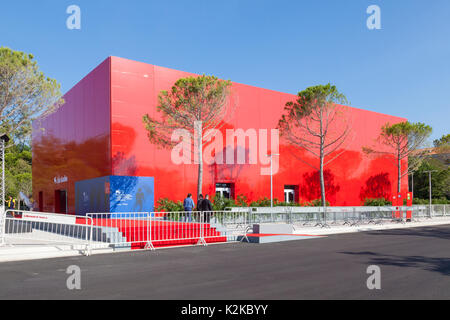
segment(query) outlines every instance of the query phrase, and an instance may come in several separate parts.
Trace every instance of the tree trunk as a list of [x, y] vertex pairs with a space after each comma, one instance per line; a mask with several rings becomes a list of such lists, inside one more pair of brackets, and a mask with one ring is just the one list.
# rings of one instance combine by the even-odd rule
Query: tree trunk
[[320, 176], [321, 194], [321, 198], [323, 210], [323, 221], [326, 221], [326, 194], [324, 178], [324, 154], [323, 147], [321, 147], [320, 158]]
[[323, 127], [323, 109], [321, 109], [320, 114], [320, 136], [321, 134], [320, 141], [320, 174], [321, 194], [321, 198], [323, 210], [323, 220], [326, 225], [326, 197], [325, 192], [324, 171], [324, 162], [325, 152], [324, 148], [325, 144], [325, 139]]
[[198, 171], [198, 176], [197, 197], [197, 204], [198, 202], [199, 195], [202, 194], [202, 188], [203, 172], [203, 168], [202, 139], [203, 134], [202, 131], [202, 123], [198, 121], [196, 130], [197, 132], [197, 145], [198, 151], [198, 166], [199, 164]]
[[397, 190], [399, 195], [401, 192], [401, 175], [402, 171], [400, 155], [398, 157], [398, 187]]

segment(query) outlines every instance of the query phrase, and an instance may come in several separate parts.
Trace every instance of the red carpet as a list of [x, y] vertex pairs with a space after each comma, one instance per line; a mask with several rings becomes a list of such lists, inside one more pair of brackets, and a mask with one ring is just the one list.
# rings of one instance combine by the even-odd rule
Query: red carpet
[[[193, 245], [198, 243], [202, 231], [204, 235], [205, 243], [227, 242], [226, 236], [222, 236], [218, 231], [209, 224], [203, 224], [203, 231], [201, 223], [191, 223], [164, 221], [153, 221], [151, 228], [151, 241], [154, 247], [165, 247], [185, 245]], [[93, 219], [94, 226], [111, 228], [115, 228], [120, 232], [127, 242], [132, 244], [132, 249], [144, 249], [150, 237], [150, 228], [148, 228], [148, 221], [144, 220], [112, 219]], [[81, 218], [77, 218], [77, 224], [86, 224], [88, 220]], [[106, 229], [104, 233], [109, 233]]]
[[296, 234], [247, 234], [248, 237], [262, 237], [279, 236], [291, 236], [308, 237], [324, 237], [321, 235], [314, 235]]

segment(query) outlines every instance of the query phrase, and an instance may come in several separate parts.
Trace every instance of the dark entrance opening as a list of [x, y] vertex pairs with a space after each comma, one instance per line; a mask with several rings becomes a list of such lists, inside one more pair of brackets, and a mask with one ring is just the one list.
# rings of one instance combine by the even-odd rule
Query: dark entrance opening
[[67, 213], [67, 194], [66, 190], [56, 190], [55, 193], [55, 213]]
[[234, 183], [217, 183], [216, 186], [216, 196], [219, 196], [228, 199], [234, 199], [235, 195], [234, 194]]
[[39, 212], [43, 212], [44, 207], [43, 200], [43, 193], [41, 190], [39, 193], [38, 206], [40, 207], [38, 208]]
[[299, 201], [299, 186], [295, 185], [286, 185], [284, 186], [285, 202], [288, 203], [294, 203], [294, 202], [298, 203]]

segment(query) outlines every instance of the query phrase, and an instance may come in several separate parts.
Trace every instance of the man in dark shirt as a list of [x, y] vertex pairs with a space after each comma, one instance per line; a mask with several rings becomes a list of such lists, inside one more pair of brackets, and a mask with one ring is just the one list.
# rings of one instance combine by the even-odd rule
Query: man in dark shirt
[[196, 211], [201, 212], [202, 210], [202, 203], [204, 199], [203, 200], [203, 196], [201, 193], [198, 198]]
[[209, 199], [209, 195], [205, 195], [205, 198], [200, 202], [199, 200], [199, 207], [204, 216], [204, 222], [206, 223], [210, 223], [210, 220], [212, 213], [213, 210], [211, 201]]

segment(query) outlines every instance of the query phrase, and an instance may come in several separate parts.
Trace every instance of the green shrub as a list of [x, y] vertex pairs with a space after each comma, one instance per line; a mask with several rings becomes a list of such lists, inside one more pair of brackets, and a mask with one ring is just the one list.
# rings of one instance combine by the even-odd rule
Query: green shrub
[[236, 207], [236, 204], [234, 200], [232, 199], [225, 198], [219, 195], [215, 195], [212, 202], [214, 211], [223, 211], [226, 209], [224, 208], [232, 207]]
[[[311, 200], [313, 201], [303, 203], [303, 206], [308, 207], [322, 207], [322, 200], [320, 199], [314, 199], [316, 200]], [[326, 206], [330, 206], [330, 205], [329, 201], [326, 201]]]
[[247, 196], [243, 195], [238, 195], [236, 201], [235, 200], [235, 205], [239, 207], [248, 207], [248, 200]]
[[297, 207], [301, 206], [301, 204], [294, 202], [290, 203], [284, 202], [281, 202], [277, 203], [277, 206], [280, 207]]
[[364, 202], [364, 206], [392, 206], [392, 202], [384, 198], [366, 198]]
[[[445, 198], [442, 198], [438, 199], [432, 199], [432, 204], [437, 205], [441, 204], [442, 205], [446, 204], [450, 204], [450, 201]], [[413, 200], [413, 204], [416, 205], [429, 205], [429, 199], [422, 199], [414, 198]]]
[[441, 205], [445, 205], [450, 204], [450, 200], [449, 200], [445, 198], [441, 198], [439, 199], [432, 199], [432, 204], [439, 205], [439, 204]]
[[157, 205], [155, 209], [155, 211], [160, 212], [175, 212], [184, 211], [183, 203], [180, 201], [176, 202], [171, 200], [167, 198], [162, 198], [157, 201]]
[[[256, 201], [254, 201], [250, 203], [250, 207], [271, 207], [271, 200], [266, 197], [263, 198]], [[278, 206], [278, 202], [279, 203], [277, 199], [273, 199], [273, 204], [274, 206]]]

